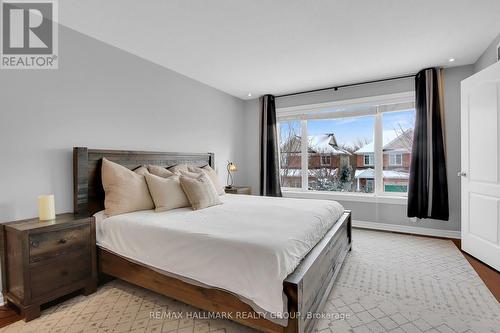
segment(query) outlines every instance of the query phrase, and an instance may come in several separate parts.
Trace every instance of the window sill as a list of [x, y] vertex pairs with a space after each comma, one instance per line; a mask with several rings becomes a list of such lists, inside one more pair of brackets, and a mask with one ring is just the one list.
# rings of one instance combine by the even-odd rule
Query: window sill
[[356, 202], [379, 203], [388, 204], [407, 205], [407, 196], [402, 196], [380, 195], [372, 194], [350, 193], [327, 192], [325, 191], [305, 191], [284, 189], [282, 192], [284, 197], [291, 198], [323, 199], [330, 200], [347, 201]]

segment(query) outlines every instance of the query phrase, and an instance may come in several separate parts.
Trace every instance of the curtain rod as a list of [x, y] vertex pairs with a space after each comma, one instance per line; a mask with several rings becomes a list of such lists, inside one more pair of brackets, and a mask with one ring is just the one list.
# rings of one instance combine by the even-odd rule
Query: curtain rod
[[389, 81], [407, 78], [415, 77], [417, 75], [415, 74], [410, 74], [401, 76], [382, 79], [362, 82], [341, 85], [324, 88], [322, 88], [311, 90], [286, 94], [279, 95], [275, 96], [275, 98], [279, 98], [292, 96], [297, 95], [317, 92], [321, 91], [332, 90], [336, 91], [340, 88], [344, 88], [349, 87], [362, 85], [381, 82]]

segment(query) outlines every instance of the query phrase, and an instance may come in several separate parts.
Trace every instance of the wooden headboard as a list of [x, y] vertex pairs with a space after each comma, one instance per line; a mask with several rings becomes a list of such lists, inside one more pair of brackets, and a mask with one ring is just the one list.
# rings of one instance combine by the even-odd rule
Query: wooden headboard
[[86, 216], [92, 215], [104, 208], [104, 192], [101, 180], [101, 164], [103, 156], [109, 160], [124, 166], [132, 170], [142, 165], [152, 164], [166, 167], [184, 163], [200, 166], [210, 165], [215, 170], [215, 158], [213, 153], [183, 153], [111, 150], [89, 149], [86, 147], [75, 147], [73, 150], [73, 170], [74, 192], [74, 212], [79, 215]]

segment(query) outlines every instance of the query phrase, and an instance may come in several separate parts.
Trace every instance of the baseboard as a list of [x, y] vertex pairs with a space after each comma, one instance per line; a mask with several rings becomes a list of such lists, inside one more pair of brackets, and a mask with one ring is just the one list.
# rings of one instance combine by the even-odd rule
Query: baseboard
[[446, 238], [461, 239], [461, 232], [459, 231], [445, 230], [426, 228], [410, 226], [389, 224], [372, 222], [366, 221], [352, 220], [352, 226], [359, 228], [379, 230], [397, 232], [412, 234], [428, 236], [441, 237]]

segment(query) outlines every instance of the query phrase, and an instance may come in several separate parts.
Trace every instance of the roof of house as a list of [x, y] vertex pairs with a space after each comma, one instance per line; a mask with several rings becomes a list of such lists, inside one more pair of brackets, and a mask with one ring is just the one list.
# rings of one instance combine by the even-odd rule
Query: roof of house
[[[383, 170], [383, 178], [386, 179], [409, 179], [409, 174], [405, 172], [396, 171], [392, 170]], [[374, 179], [375, 175], [375, 173], [374, 169], [370, 168], [366, 169], [359, 169], [355, 171], [355, 177], [356, 179], [360, 178], [361, 179]]]
[[[324, 134], [308, 136], [308, 140], [309, 152], [330, 154], [337, 155], [351, 155], [351, 153], [344, 149], [338, 146], [334, 133], [329, 134]], [[293, 152], [299, 153], [301, 151], [300, 146], [301, 136], [295, 136], [286, 142], [281, 147], [282, 151]], [[285, 149], [282, 147], [289, 146]]]
[[[383, 151], [386, 152], [393, 151], [410, 152], [413, 140], [413, 129], [407, 129], [401, 133], [397, 133], [393, 131], [388, 131], [384, 131], [384, 138], [388, 138], [385, 140], [388, 142], [384, 142]], [[373, 141], [358, 149], [355, 153], [356, 154], [374, 153], [374, 143]], [[392, 136], [390, 133], [392, 132]]]

